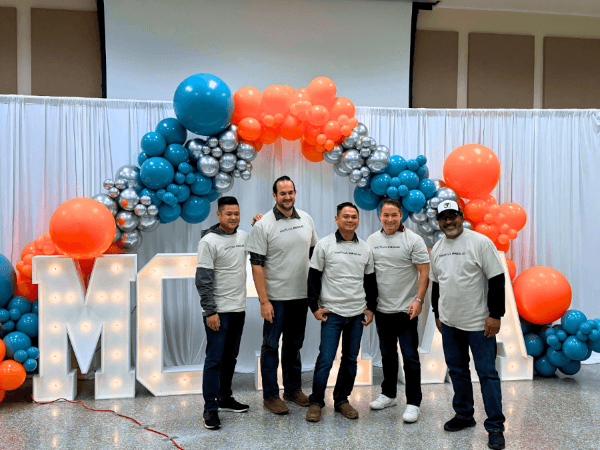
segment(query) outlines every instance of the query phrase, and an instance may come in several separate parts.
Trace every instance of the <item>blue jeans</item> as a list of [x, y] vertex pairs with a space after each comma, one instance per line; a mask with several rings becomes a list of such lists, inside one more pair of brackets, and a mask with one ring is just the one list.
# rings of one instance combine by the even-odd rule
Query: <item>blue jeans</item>
[[232, 396], [231, 385], [240, 345], [245, 319], [245, 312], [232, 312], [230, 313], [219, 313], [220, 326], [218, 331], [214, 331], [206, 325], [206, 317], [203, 318], [207, 338], [206, 355], [203, 373], [203, 395], [205, 403], [204, 410], [209, 411], [218, 411], [218, 400], [226, 399]]
[[342, 404], [348, 402], [348, 397], [352, 392], [357, 371], [357, 360], [360, 349], [362, 335], [364, 327], [362, 323], [363, 315], [346, 318], [329, 312], [327, 321], [321, 323], [321, 340], [314, 373], [312, 393], [309, 398], [311, 404], [318, 404], [322, 409], [325, 405], [324, 397], [331, 368], [335, 359], [341, 336], [342, 340], [342, 354], [340, 366], [333, 394], [334, 406], [337, 407]]
[[503, 432], [505, 419], [502, 410], [502, 400], [500, 379], [495, 367], [497, 349], [496, 344], [496, 337], [486, 338], [483, 331], [469, 332], [442, 324], [443, 347], [446, 363], [448, 367], [454, 390], [453, 407], [458, 418], [467, 419], [473, 418], [474, 410], [473, 390], [469, 366], [470, 359], [469, 348], [472, 352], [476, 370], [480, 381], [482, 395], [487, 418], [483, 424], [487, 432], [498, 431]]
[[265, 319], [263, 327], [263, 340], [261, 350], [261, 374], [263, 386], [263, 399], [268, 400], [279, 398], [279, 387], [277, 377], [277, 371], [279, 364], [279, 340], [283, 334], [281, 358], [284, 392], [287, 396], [291, 396], [301, 390], [301, 377], [302, 367], [300, 351], [303, 345], [308, 307], [306, 299], [297, 299], [299, 300], [271, 301], [274, 311], [273, 324]]

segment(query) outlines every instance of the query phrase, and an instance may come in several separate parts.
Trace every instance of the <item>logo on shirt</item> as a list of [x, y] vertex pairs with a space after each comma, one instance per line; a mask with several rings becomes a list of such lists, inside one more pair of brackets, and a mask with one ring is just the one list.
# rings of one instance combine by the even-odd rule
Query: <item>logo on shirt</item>
[[353, 252], [337, 251], [333, 253], [336, 254], [340, 254], [349, 255], [358, 256], [362, 256], [362, 254]]
[[377, 246], [373, 248], [373, 250], [384, 249], [398, 249], [402, 247], [400, 246]]
[[441, 257], [450, 256], [464, 256], [465, 254], [465, 252], [450, 252], [448, 253], [447, 253], [439, 255], [440, 259]]
[[244, 245], [242, 244], [238, 244], [236, 245], [232, 245], [224, 248], [224, 252], [225, 251], [229, 250], [233, 248], [237, 248], [242, 247], [243, 249]]
[[303, 225], [299, 225], [297, 226], [288, 228], [280, 230], [280, 234], [281, 233], [302, 228], [305, 226]]

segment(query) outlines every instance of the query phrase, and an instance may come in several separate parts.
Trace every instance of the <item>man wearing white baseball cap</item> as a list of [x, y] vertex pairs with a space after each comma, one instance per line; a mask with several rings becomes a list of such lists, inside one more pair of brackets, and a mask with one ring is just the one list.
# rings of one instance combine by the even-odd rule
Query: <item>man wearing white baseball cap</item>
[[453, 407], [456, 415], [443, 426], [446, 431], [455, 432], [475, 425], [473, 391], [469, 366], [469, 348], [472, 353], [481, 388], [484, 405], [487, 416], [484, 426], [489, 435], [488, 448], [501, 449], [505, 448], [504, 429], [505, 418], [502, 411], [501, 384], [495, 367], [496, 353], [496, 335], [500, 328], [500, 319], [505, 313], [504, 272], [496, 247], [487, 236], [463, 227], [464, 217], [456, 201], [444, 201], [439, 204], [437, 218], [439, 225], [445, 236], [434, 245], [431, 254], [432, 306], [436, 319], [436, 325], [442, 334], [444, 354], [454, 389]]

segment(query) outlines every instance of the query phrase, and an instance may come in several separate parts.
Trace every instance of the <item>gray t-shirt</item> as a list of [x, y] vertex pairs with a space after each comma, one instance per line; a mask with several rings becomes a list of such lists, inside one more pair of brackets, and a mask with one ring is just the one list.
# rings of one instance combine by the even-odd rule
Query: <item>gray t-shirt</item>
[[246, 251], [266, 256], [266, 262], [264, 269], [267, 295], [270, 300], [284, 300], [303, 299], [307, 297], [307, 284], [310, 248], [316, 245], [318, 237], [313, 220], [305, 211], [296, 210], [300, 218], [288, 218], [277, 220], [272, 210], [263, 216], [261, 220], [256, 223], [249, 234], [246, 244]]
[[246, 262], [248, 254], [244, 248], [249, 234], [239, 229], [236, 233], [229, 235], [213, 233], [208, 234], [201, 239], [198, 246], [198, 257], [197, 268], [214, 269], [214, 298], [218, 313], [246, 311]]
[[464, 229], [463, 233], [455, 239], [448, 239], [444, 237], [434, 245], [431, 254], [431, 261], [430, 280], [439, 283], [440, 295], [438, 308], [440, 320], [446, 325], [467, 331], [481, 331], [485, 329], [485, 322], [489, 314], [487, 303], [488, 280], [504, 272], [496, 247], [490, 239], [484, 235], [468, 229]]
[[384, 313], [407, 312], [410, 305], [415, 299], [418, 291], [418, 272], [414, 264], [429, 264], [429, 256], [426, 245], [422, 238], [406, 227], [403, 232], [399, 231], [392, 235], [388, 235], [383, 231], [378, 231], [369, 236], [367, 243], [373, 251], [375, 270], [377, 276], [378, 302], [377, 310]]
[[338, 241], [334, 233], [319, 241], [315, 247], [309, 266], [322, 272], [322, 283], [320, 297], [320, 307], [328, 310], [343, 317], [353, 317], [363, 313], [367, 309], [366, 302], [366, 296], [364, 288], [364, 275], [374, 273], [373, 253], [367, 243], [357, 238], [356, 241]]

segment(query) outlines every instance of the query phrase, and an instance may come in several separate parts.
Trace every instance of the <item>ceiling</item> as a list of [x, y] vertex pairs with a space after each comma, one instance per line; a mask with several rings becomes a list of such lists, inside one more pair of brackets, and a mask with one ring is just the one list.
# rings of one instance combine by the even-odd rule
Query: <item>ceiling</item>
[[480, 10], [509, 11], [524, 12], [543, 13], [565, 15], [591, 16], [600, 17], [600, 0], [442, 0], [435, 8], [471, 9]]

